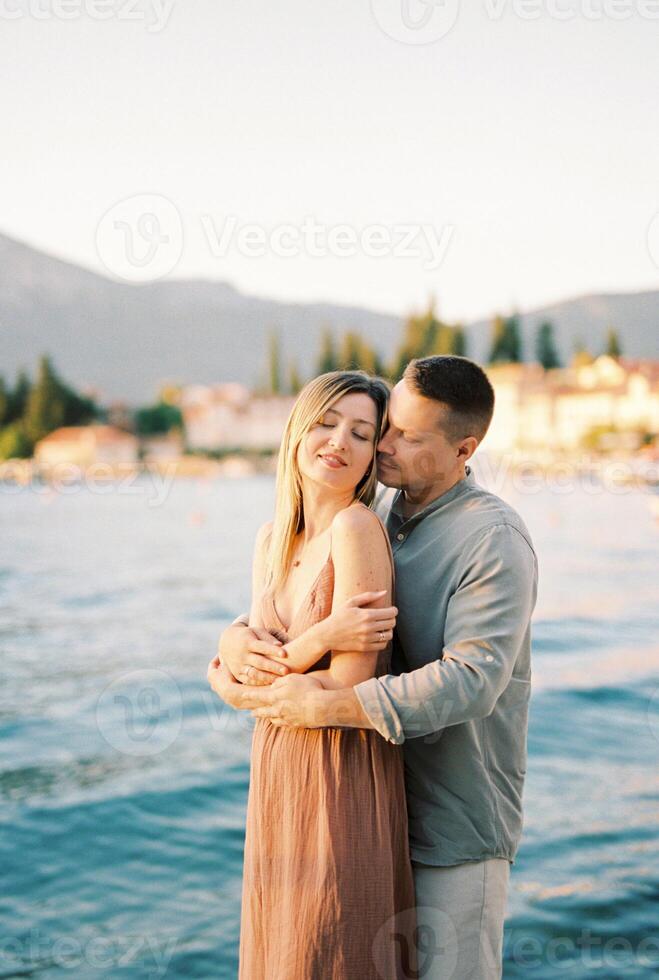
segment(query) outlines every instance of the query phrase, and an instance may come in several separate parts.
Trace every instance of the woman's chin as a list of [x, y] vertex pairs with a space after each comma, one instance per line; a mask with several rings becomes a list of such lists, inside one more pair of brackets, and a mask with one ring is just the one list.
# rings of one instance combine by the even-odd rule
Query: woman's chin
[[321, 463], [318, 468], [314, 467], [313, 474], [308, 477], [314, 484], [325, 488], [334, 492], [343, 494], [352, 491], [356, 488], [357, 482], [344, 471], [338, 470], [332, 470]]

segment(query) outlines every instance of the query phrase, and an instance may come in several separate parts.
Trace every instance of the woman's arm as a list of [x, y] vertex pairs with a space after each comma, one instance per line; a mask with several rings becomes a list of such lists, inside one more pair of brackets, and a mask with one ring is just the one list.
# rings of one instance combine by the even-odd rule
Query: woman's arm
[[233, 624], [224, 631], [220, 639], [219, 652], [221, 661], [229, 670], [234, 679], [242, 683], [245, 668], [250, 667], [249, 682], [252, 686], [270, 684], [279, 676], [288, 672], [285, 666], [285, 653], [279, 654], [280, 641], [263, 628], [261, 613], [261, 604], [265, 578], [266, 544], [271, 532], [272, 525], [269, 521], [259, 529], [256, 536], [252, 569], [252, 592], [251, 607], [248, 624]]
[[258, 530], [255, 541], [252, 568], [252, 582], [251, 603], [249, 617], [249, 628], [263, 628], [261, 610], [263, 592], [265, 585], [266, 557], [266, 550], [267, 542], [271, 535], [273, 526], [271, 521], [262, 525]]
[[[382, 596], [370, 605], [377, 607], [391, 606], [392, 573], [391, 560], [385, 537], [385, 532], [376, 515], [364, 506], [353, 506], [340, 512], [335, 519], [332, 529], [332, 554], [335, 575], [332, 611], [343, 606], [350, 597], [367, 590], [383, 592]], [[310, 672], [310, 676], [320, 681], [326, 689], [337, 689], [351, 687], [374, 676], [379, 650], [364, 652], [357, 650], [333, 650], [329, 669]]]

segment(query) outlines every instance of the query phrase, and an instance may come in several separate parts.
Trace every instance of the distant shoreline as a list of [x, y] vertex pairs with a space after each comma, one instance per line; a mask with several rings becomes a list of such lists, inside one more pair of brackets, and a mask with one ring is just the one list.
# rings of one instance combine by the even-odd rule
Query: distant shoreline
[[[85, 466], [70, 462], [45, 464], [34, 459], [11, 459], [0, 462], [0, 484], [19, 486], [40, 485], [57, 487], [80, 483], [109, 484], [130, 478], [149, 476], [165, 480], [178, 479], [237, 479], [259, 475], [275, 476], [278, 455], [241, 451], [233, 451], [220, 456], [185, 454], [170, 459], [150, 460], [119, 464], [100, 461]], [[530, 493], [533, 480], [560, 481], [561, 477], [576, 476], [605, 484], [624, 486], [636, 485], [659, 489], [659, 456], [656, 452], [562, 453], [547, 451], [520, 451], [497, 453], [487, 450], [474, 457], [475, 469], [481, 473], [487, 485], [500, 482], [511, 476], [526, 484]]]

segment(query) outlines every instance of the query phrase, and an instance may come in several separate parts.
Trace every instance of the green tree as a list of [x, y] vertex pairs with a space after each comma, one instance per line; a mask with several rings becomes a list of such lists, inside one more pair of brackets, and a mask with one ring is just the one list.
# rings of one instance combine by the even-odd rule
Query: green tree
[[162, 401], [154, 405], [141, 408], [135, 414], [135, 423], [137, 431], [140, 435], [154, 435], [167, 433], [174, 428], [182, 428], [182, 418], [180, 409], [176, 406]]
[[9, 394], [6, 387], [4, 377], [0, 376], [0, 427], [6, 424], [9, 410]]
[[548, 370], [560, 367], [561, 363], [555, 341], [553, 324], [548, 321], [544, 321], [539, 325], [536, 340], [536, 354], [538, 362], [542, 365], [545, 370]]
[[289, 367], [289, 389], [291, 394], [297, 395], [303, 387], [303, 383], [298, 370], [296, 360], [291, 360]]
[[8, 394], [8, 404], [5, 419], [5, 425], [22, 417], [25, 411], [31, 386], [29, 379], [25, 371], [21, 369], [17, 376], [15, 384]]
[[380, 353], [376, 350], [374, 354], [373, 370], [372, 373], [377, 376], [383, 378], [387, 377], [387, 372], [386, 365]]
[[449, 355], [466, 356], [467, 344], [464, 328], [461, 324], [452, 325], [439, 319], [434, 309], [434, 301], [431, 301], [423, 314], [412, 314], [405, 320], [401, 341], [393, 357], [390, 369], [387, 374], [392, 381], [399, 381], [406, 367], [411, 359], [439, 355]]
[[461, 324], [456, 324], [453, 330], [452, 354], [456, 356], [466, 357], [468, 348], [466, 334], [464, 328]]
[[571, 363], [572, 368], [577, 368], [586, 366], [592, 363], [594, 359], [591, 353], [587, 349], [582, 340], [578, 339], [574, 346], [574, 351]]
[[508, 347], [511, 362], [518, 363], [522, 361], [522, 352], [521, 329], [519, 318], [516, 314], [507, 318], [507, 325]]
[[83, 396], [66, 385], [62, 385], [62, 389], [65, 407], [64, 420], [64, 425], [80, 425], [90, 423], [99, 416], [100, 411], [94, 400], [87, 396]]
[[25, 458], [31, 456], [33, 448], [33, 444], [26, 434], [24, 421], [20, 420], [16, 420], [5, 427], [0, 431], [0, 459]]
[[610, 328], [607, 333], [607, 339], [605, 353], [609, 356], [616, 359], [620, 358], [622, 355], [622, 350], [618, 334], [616, 330], [612, 328]]
[[521, 337], [519, 319], [516, 314], [505, 318], [497, 315], [493, 323], [490, 363], [517, 363], [521, 361]]
[[340, 370], [358, 370], [362, 368], [364, 356], [364, 350], [363, 343], [359, 335], [351, 331], [347, 331], [343, 336], [338, 357], [338, 366]]
[[489, 359], [490, 364], [508, 360], [507, 341], [507, 331], [505, 318], [497, 314], [494, 319], [492, 326], [492, 330], [491, 347]]
[[329, 327], [325, 327], [322, 332], [321, 337], [321, 347], [317, 365], [317, 374], [323, 374], [337, 370], [338, 363], [334, 336], [332, 331]]
[[392, 359], [389, 375], [392, 381], [398, 381], [401, 377], [410, 360], [440, 352], [436, 349], [441, 342], [439, 336], [440, 324], [435, 315], [434, 308], [434, 301], [431, 300], [426, 311], [421, 314], [409, 314], [403, 326], [403, 334], [398, 347]]
[[269, 336], [268, 355], [268, 373], [269, 391], [273, 394], [280, 394], [282, 390], [281, 361], [280, 344], [278, 332], [272, 329]]
[[30, 442], [34, 444], [46, 435], [64, 424], [66, 416], [67, 400], [67, 393], [65, 387], [60, 381], [54, 370], [49, 357], [45, 354], [40, 360], [37, 379], [28, 396], [24, 414], [25, 432]]

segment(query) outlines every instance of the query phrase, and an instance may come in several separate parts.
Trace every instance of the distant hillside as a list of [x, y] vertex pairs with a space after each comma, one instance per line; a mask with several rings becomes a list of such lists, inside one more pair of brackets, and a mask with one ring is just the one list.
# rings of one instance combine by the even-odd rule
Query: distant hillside
[[[10, 381], [21, 365], [33, 374], [39, 354], [49, 351], [64, 378], [77, 386], [92, 385], [100, 390], [102, 400], [121, 398], [140, 404], [153, 398], [161, 381], [204, 382], [235, 379], [252, 385], [264, 371], [267, 329], [278, 327], [286, 358], [294, 355], [303, 376], [314, 368], [322, 328], [329, 325], [338, 335], [348, 329], [357, 330], [388, 357], [400, 339], [401, 318], [364, 309], [329, 304], [288, 304], [246, 295], [226, 283], [206, 281], [168, 281], [142, 285], [119, 283], [43, 253], [0, 234], [0, 323], [2, 330], [0, 372]], [[626, 356], [659, 357], [659, 292], [583, 297], [524, 315], [525, 357], [533, 358], [532, 335], [538, 322], [547, 315], [555, 324], [563, 357], [569, 357], [577, 338], [596, 352], [602, 347], [608, 326], [616, 325]], [[467, 326], [471, 356], [481, 360], [487, 356], [490, 323], [475, 323]]]
[[[594, 294], [563, 301], [520, 315], [523, 339], [523, 355], [525, 360], [535, 360], [535, 338], [538, 325], [546, 318], [554, 324], [557, 345], [564, 361], [569, 360], [578, 342], [595, 354], [601, 353], [605, 346], [607, 330], [613, 326], [619, 334], [624, 355], [631, 358], [659, 358], [659, 290], [624, 294]], [[487, 358], [490, 346], [491, 321], [480, 321], [467, 326], [470, 346], [469, 354], [479, 361]]]

